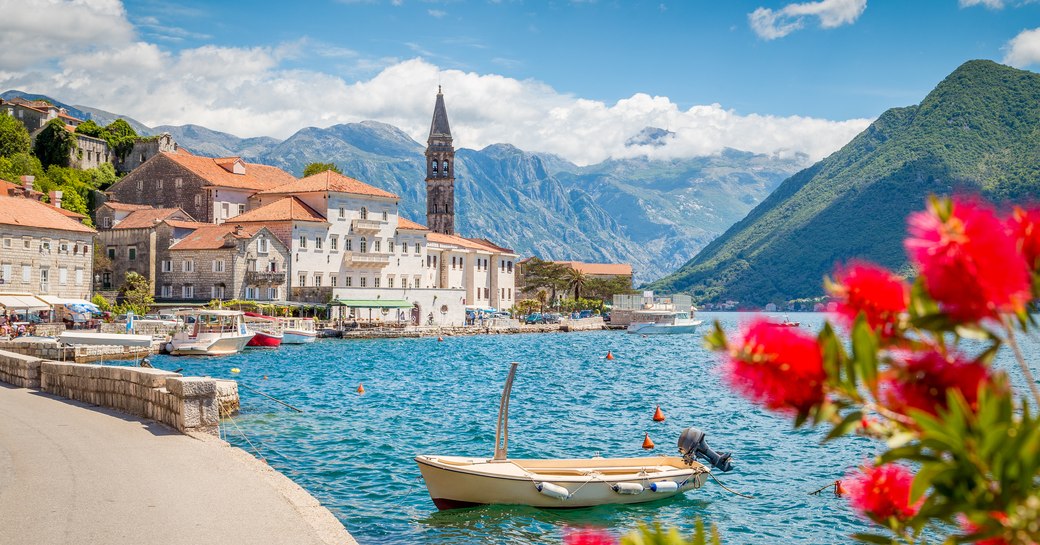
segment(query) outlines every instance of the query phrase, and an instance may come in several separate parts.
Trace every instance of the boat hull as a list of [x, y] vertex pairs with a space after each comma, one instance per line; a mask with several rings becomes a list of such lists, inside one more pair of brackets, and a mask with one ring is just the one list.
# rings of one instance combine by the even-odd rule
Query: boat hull
[[[665, 499], [702, 486], [708, 477], [708, 468], [698, 463], [688, 467], [677, 457], [663, 457], [569, 460], [517, 460], [491, 461], [484, 459], [442, 456], [417, 456], [416, 460], [434, 503], [440, 510], [486, 504], [515, 504], [546, 508], [576, 508], [612, 504], [631, 504]], [[540, 482], [564, 488], [569, 495], [565, 498], [553, 497], [538, 490]], [[639, 484], [643, 489], [637, 493], [626, 494], [615, 491], [614, 486], [623, 483]], [[667, 491], [655, 492], [650, 489], [651, 483], [675, 483], [675, 488]]]
[[633, 328], [631, 325], [627, 331], [629, 333], [647, 335], [688, 334], [695, 333], [697, 328], [702, 323], [699, 321], [691, 324], [659, 324], [655, 323], [633, 324], [633, 326], [640, 326]]
[[282, 344], [302, 344], [314, 342], [317, 337], [317, 331], [312, 331], [296, 330], [284, 329], [283, 332]]
[[244, 335], [226, 336], [216, 339], [211, 342], [190, 340], [184, 341], [175, 340], [171, 341], [171, 345], [170, 353], [173, 355], [228, 355], [237, 353], [242, 351], [249, 341], [253, 338], [253, 334], [246, 334]]
[[261, 331], [257, 331], [252, 339], [248, 342], [246, 346], [253, 347], [278, 347], [282, 342], [284, 336], [278, 335], [274, 335]]

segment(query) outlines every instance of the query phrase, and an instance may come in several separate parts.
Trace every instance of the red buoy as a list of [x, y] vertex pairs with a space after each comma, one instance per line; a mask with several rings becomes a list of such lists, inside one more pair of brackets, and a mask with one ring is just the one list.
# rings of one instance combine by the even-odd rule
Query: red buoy
[[356, 390], [359, 395], [365, 393], [365, 389], [364, 388], [363, 383], [359, 383], [357, 390]]
[[648, 433], [646, 433], [645, 436], [644, 440], [642, 444], [642, 448], [648, 450], [656, 448], [653, 442], [649, 437]]
[[608, 352], [605, 358], [607, 360], [613, 360], [615, 359], [611, 351], [608, 351]]
[[656, 422], [661, 422], [665, 421], [665, 417], [660, 407], [661, 406], [657, 406], [655, 412], [653, 416], [653, 420]]
[[438, 342], [443, 342], [443, 337], [438, 337]]
[[847, 491], [840, 480], [834, 482], [834, 492], [836, 497], [840, 497], [846, 495]]

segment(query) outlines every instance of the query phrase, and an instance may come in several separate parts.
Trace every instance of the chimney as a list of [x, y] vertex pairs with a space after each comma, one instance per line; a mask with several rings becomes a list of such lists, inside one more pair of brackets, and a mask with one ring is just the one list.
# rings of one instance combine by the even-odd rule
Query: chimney
[[243, 227], [240, 225], [236, 225], [234, 229], [234, 234], [237, 236], [241, 236], [243, 232]]
[[22, 176], [20, 178], [22, 182], [24, 192], [26, 197], [29, 197], [33, 190], [34, 180], [34, 176], [30, 175]]
[[61, 206], [63, 195], [63, 191], [59, 191], [55, 190], [49, 192], [50, 202], [51, 206], [57, 208], [61, 208]]

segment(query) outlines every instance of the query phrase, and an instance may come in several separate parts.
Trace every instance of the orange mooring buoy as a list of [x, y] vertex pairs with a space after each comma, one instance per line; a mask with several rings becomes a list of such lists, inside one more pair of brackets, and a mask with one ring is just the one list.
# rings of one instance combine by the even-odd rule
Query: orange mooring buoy
[[847, 494], [845, 488], [840, 480], [834, 482], [834, 492], [836, 497], [840, 497]]
[[443, 342], [443, 337], [438, 337], [438, 342]]
[[365, 393], [365, 389], [364, 388], [363, 383], [359, 383], [359, 385], [356, 391], [357, 391], [358, 394], [363, 394]]
[[608, 352], [605, 358], [607, 360], [613, 360], [615, 359], [611, 351], [608, 351]]
[[665, 421], [665, 416], [662, 411], [660, 407], [661, 406], [657, 406], [655, 412], [653, 416], [653, 420], [656, 422], [661, 422]]
[[644, 440], [642, 444], [642, 448], [648, 450], [656, 448], [653, 442], [649, 437], [648, 433], [646, 433], [645, 436]]

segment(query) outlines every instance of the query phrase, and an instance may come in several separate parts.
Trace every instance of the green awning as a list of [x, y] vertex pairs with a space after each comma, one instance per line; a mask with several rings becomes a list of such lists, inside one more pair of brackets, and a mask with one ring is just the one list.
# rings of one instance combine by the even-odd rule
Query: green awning
[[333, 306], [344, 306], [352, 308], [411, 308], [414, 306], [411, 302], [404, 300], [397, 300], [389, 299], [385, 300], [379, 299], [374, 300], [334, 300], [329, 304]]

